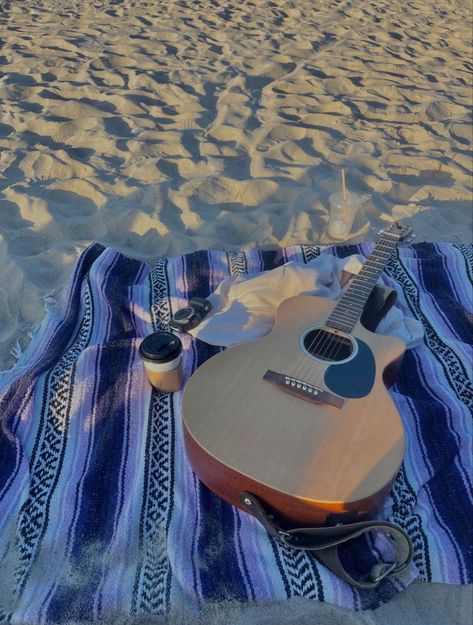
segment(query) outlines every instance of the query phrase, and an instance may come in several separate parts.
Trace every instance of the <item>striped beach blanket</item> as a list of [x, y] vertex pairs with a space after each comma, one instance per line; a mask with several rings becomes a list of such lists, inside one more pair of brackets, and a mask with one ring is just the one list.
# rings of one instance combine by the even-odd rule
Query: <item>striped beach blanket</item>
[[[422, 321], [425, 332], [424, 344], [407, 352], [397, 382], [390, 391], [404, 423], [407, 439], [406, 456], [381, 516], [405, 528], [414, 543], [413, 564], [399, 577], [385, 579], [376, 590], [358, 591], [338, 579], [309, 552], [291, 550], [270, 537], [254, 518], [222, 501], [197, 480], [185, 458], [180, 412], [182, 392], [165, 395], [152, 390], [144, 373], [138, 350], [142, 338], [154, 330], [166, 329], [171, 314], [194, 296], [208, 296], [227, 275], [253, 274], [291, 261], [308, 262], [320, 254], [369, 256], [374, 243], [355, 246], [295, 246], [273, 251], [251, 250], [239, 253], [204, 251], [160, 261], [153, 268], [96, 243], [86, 248], [78, 259], [61, 307], [50, 310], [16, 367], [0, 376], [0, 623], [60, 623], [123, 615], [164, 614], [171, 610], [198, 611], [212, 602], [278, 600], [300, 596], [357, 610], [373, 608], [385, 602], [416, 579], [455, 584], [471, 583], [473, 575], [471, 536], [472, 502], [471, 410], [473, 403], [471, 375], [471, 286], [473, 255], [471, 246], [423, 243], [399, 249], [382, 274], [386, 285], [398, 291], [398, 304], [406, 314]], [[221, 349], [185, 335], [183, 339], [186, 380], [199, 365]], [[366, 542], [359, 551], [345, 554], [367, 571], [377, 556], [377, 544]]]

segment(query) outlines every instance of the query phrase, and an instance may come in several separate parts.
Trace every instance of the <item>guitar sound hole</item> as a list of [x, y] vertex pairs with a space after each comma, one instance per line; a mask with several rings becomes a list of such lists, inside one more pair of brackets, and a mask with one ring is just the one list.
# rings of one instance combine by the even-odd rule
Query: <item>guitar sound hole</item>
[[306, 352], [317, 359], [329, 362], [340, 362], [349, 359], [352, 355], [355, 349], [355, 345], [351, 337], [337, 334], [322, 328], [318, 328], [309, 331], [303, 336], [302, 345]]

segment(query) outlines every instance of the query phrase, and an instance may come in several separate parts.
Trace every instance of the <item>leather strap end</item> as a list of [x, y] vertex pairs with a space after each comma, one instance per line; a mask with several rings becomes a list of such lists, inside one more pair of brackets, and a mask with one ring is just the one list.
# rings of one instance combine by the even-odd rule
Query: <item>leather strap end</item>
[[[288, 547], [312, 551], [317, 558], [328, 568], [343, 580], [355, 587], [366, 590], [376, 588], [386, 577], [400, 573], [411, 563], [413, 550], [411, 541], [408, 535], [401, 527], [386, 521], [366, 521], [342, 524], [331, 527], [316, 527], [292, 529], [284, 529], [276, 521], [273, 516], [267, 512], [257, 497], [244, 491], [240, 496], [245, 509], [251, 514], [256, 517], [270, 535], [276, 537]], [[338, 549], [340, 544], [351, 541], [369, 531], [379, 531], [384, 533], [394, 540], [396, 549], [396, 560], [392, 562], [379, 562], [375, 564], [364, 578], [356, 579], [347, 571], [340, 560]]]

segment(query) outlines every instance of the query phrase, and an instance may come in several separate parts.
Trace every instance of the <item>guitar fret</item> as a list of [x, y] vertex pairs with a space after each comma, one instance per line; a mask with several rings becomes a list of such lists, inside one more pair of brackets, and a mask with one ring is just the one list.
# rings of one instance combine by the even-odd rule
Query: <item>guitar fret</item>
[[350, 323], [353, 321], [340, 316], [333, 313], [329, 316], [328, 320], [330, 321], [334, 321], [340, 323], [346, 323], [344, 324]]
[[380, 251], [369, 258], [367, 262], [377, 261], [375, 260], [378, 258], [385, 259], [389, 258], [392, 254], [392, 250], [388, 250], [386, 251]]
[[335, 310], [330, 316], [337, 316], [345, 320], [346, 320], [350, 321], [355, 320], [360, 316], [362, 310], [358, 310], [358, 311], [351, 313], [337, 312], [336, 314]]
[[360, 279], [355, 279], [347, 290], [349, 290], [354, 287], [359, 285], [364, 286], [372, 287], [374, 283], [373, 279], [367, 280], [363, 278], [358, 278]]
[[373, 263], [378, 264], [381, 266], [374, 269], [377, 271], [380, 271], [380, 268], [384, 268], [384, 267], [386, 263], [389, 258], [388, 256], [385, 261], [381, 260], [380, 261], [374, 260]]
[[343, 297], [343, 299], [347, 298], [351, 298], [355, 301], [359, 301], [359, 295], [353, 291], [355, 290], [353, 289], [351, 289], [347, 291]]
[[347, 316], [339, 314], [332, 313], [332, 314], [329, 319], [332, 319], [344, 322], [347, 321], [351, 322], [357, 320], [359, 316], [359, 314], [356, 315], [351, 318], [347, 318]]
[[358, 275], [360, 276], [364, 274], [365, 272], [368, 273], [370, 272], [377, 275], [379, 272], [379, 271], [375, 269], [371, 269], [370, 267], [364, 266]]
[[342, 299], [344, 300], [347, 298], [351, 298], [356, 302], [360, 301], [359, 300], [357, 295], [349, 291], [347, 291], [343, 297]]
[[347, 292], [352, 290], [354, 288], [366, 288], [371, 286], [371, 284], [367, 284], [364, 280], [355, 279], [349, 287], [348, 286]]
[[350, 293], [353, 293], [359, 291], [364, 292], [368, 295], [371, 291], [375, 284], [375, 282], [368, 284], [364, 283], [357, 285], [359, 284], [354, 284], [349, 288]]
[[346, 322], [352, 323], [356, 321], [360, 315], [361, 309], [354, 310], [339, 308], [339, 304], [331, 314], [329, 319], [333, 319], [341, 321]]
[[335, 310], [339, 310], [343, 311], [344, 309], [348, 313], [356, 312], [361, 308], [359, 304], [357, 304], [353, 306], [346, 305], [345, 301], [340, 301]]
[[352, 326], [350, 324], [346, 324], [338, 322], [330, 322], [330, 320], [328, 320], [327, 325], [334, 328], [348, 333], [352, 330]]
[[[361, 312], [361, 309], [355, 310], [357, 311], [351, 310], [342, 310], [338, 311], [336, 308], [338, 316], [352, 317], [350, 316], [357, 317], [358, 317]], [[335, 312], [331, 314], [335, 314]]]
[[[356, 320], [360, 315], [362, 310], [358, 310], [358, 311], [351, 313], [339, 312], [341, 313], [336, 313], [336, 316], [340, 317], [349, 321]], [[331, 316], [335, 315], [335, 311], [334, 311]]]
[[341, 302], [336, 306], [336, 307], [332, 313], [333, 314], [338, 313], [336, 314], [346, 315], [357, 315], [361, 312], [361, 308], [357, 306], [356, 309], [350, 308], [345, 308], [345, 310], [342, 309]]
[[371, 275], [359, 274], [359, 276], [353, 280], [353, 284], [356, 284], [360, 282], [374, 283], [377, 279], [379, 276], [379, 272], [375, 272], [377, 273], [375, 275]]
[[377, 258], [381, 258], [381, 260], [387, 260], [392, 254], [392, 250], [388, 250], [390, 251], [383, 252], [383, 251], [379, 253], [374, 255], [371, 259], [371, 256], [367, 262], [377, 261]]
[[371, 293], [372, 287], [364, 288], [355, 286], [351, 286], [353, 287], [350, 287], [350, 293], [358, 291], [362, 293], [363, 295]]
[[346, 295], [343, 299], [344, 304], [345, 303], [347, 302], [351, 305], [357, 308], [361, 308], [363, 307], [363, 303], [359, 303], [361, 302], [357, 299], [356, 300], [352, 298], [350, 299], [347, 298], [350, 296]]

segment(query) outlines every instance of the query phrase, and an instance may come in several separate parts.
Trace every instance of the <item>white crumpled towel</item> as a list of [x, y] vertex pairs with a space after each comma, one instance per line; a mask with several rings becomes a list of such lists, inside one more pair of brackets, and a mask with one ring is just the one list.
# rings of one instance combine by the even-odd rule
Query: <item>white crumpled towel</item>
[[[363, 265], [362, 256], [354, 255], [341, 259], [329, 254], [323, 254], [307, 264], [292, 261], [275, 269], [248, 276], [226, 277], [208, 298], [212, 304], [212, 310], [199, 326], [190, 331], [190, 334], [210, 344], [229, 347], [236, 344], [251, 342], [262, 337], [271, 331], [274, 325], [277, 309], [281, 302], [291, 297], [299, 295], [314, 295], [338, 300], [346, 288], [344, 271], [356, 275]], [[377, 326], [375, 332], [399, 338], [405, 342], [407, 348], [414, 348], [423, 341], [423, 326], [419, 321], [404, 315], [395, 304]], [[380, 278], [379, 284], [384, 284]]]

